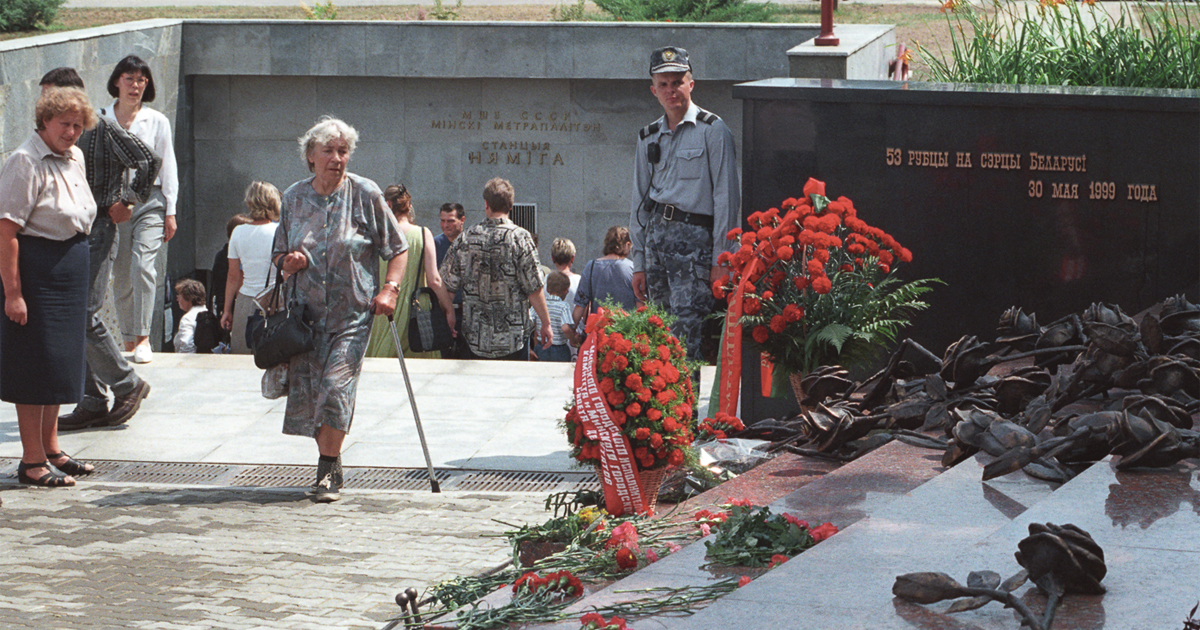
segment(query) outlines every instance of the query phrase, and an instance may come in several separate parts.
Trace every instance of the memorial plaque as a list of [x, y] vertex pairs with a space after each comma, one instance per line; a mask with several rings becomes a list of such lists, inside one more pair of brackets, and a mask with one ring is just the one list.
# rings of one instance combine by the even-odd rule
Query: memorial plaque
[[[774, 79], [734, 86], [734, 96], [743, 100], [743, 214], [776, 206], [787, 197], [798, 196], [808, 176], [825, 181], [830, 197], [849, 196], [863, 219], [887, 231], [913, 252], [914, 261], [900, 269], [904, 278], [939, 277], [947, 283], [926, 296], [933, 306], [903, 332], [939, 355], [948, 343], [967, 333], [990, 339], [1002, 310], [1014, 304], [1037, 314], [1042, 325], [1099, 301], [1118, 304], [1131, 315], [1170, 295], [1186, 292], [1195, 301], [1200, 263], [1200, 91], [933, 84], [884, 82]], [[743, 411], [749, 419], [784, 413], [781, 403], [748, 396]], [[759, 392], [757, 369], [742, 378], [748, 392]], [[744, 365], [757, 365], [757, 355], [745, 359]]]

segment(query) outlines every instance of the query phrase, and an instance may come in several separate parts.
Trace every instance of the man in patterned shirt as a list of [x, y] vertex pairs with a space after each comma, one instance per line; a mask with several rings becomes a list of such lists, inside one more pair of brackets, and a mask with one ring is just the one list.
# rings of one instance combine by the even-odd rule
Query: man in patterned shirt
[[439, 270], [448, 292], [463, 290], [463, 313], [464, 359], [529, 360], [528, 342], [531, 325], [528, 306], [532, 306], [541, 322], [540, 339], [544, 346], [552, 341], [550, 320], [538, 266], [537, 254], [531, 235], [508, 218], [516, 194], [508, 180], [494, 178], [487, 183], [483, 192], [486, 220], [467, 230], [453, 242]]
[[[90, 270], [86, 340], [87, 369], [84, 398], [71, 413], [59, 417], [59, 431], [64, 432], [93, 427], [116, 426], [127, 422], [137, 411], [141, 402], [149, 393], [150, 385], [136, 374], [124, 357], [100, 315], [110, 279], [117, 224], [129, 220], [133, 205], [147, 199], [161, 164], [161, 159], [139, 139], [101, 117], [95, 128], [84, 132], [77, 144], [83, 152], [87, 179], [99, 210], [89, 235]], [[54, 87], [74, 87], [84, 89], [83, 81], [73, 68], [56, 68], [45, 75], [40, 82], [43, 90]], [[114, 400], [110, 412], [106, 390], [112, 389]]]

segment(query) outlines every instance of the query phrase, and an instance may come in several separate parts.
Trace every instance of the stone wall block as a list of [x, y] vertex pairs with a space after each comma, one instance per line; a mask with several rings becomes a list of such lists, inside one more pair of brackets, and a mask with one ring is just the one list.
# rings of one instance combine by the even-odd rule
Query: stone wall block
[[404, 136], [405, 110], [403, 79], [383, 78], [364, 81], [358, 77], [319, 77], [315, 84], [316, 89], [315, 102], [323, 114], [327, 113], [341, 118], [364, 134], [361, 140], [375, 142], [387, 141], [401, 142]]
[[275, 76], [304, 75], [309, 74], [310, 57], [313, 53], [311, 41], [314, 36], [311, 28], [305, 23], [281, 23], [270, 26], [270, 74]]
[[316, 89], [317, 81], [316, 77], [239, 77], [233, 79], [230, 85], [230, 122], [229, 137], [243, 140], [252, 139], [294, 139], [311, 127], [319, 114], [326, 113], [325, 103], [318, 103]]
[[[372, 25], [364, 30], [364, 72], [367, 76], [380, 77], [398, 77], [405, 66], [401, 65], [400, 59], [402, 52], [401, 34], [403, 30], [402, 26], [391, 24], [384, 26]], [[424, 55], [429, 51], [423, 48], [420, 53]], [[430, 56], [436, 58], [442, 56], [438, 54]]]
[[226, 138], [229, 134], [233, 114], [231, 110], [230, 93], [233, 77], [200, 75], [193, 78], [192, 99], [193, 132], [195, 140], [217, 140]]

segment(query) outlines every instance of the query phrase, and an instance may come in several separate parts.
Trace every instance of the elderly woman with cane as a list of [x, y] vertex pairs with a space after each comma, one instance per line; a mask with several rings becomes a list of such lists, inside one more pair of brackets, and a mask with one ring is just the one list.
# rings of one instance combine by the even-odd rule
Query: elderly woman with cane
[[36, 132], [7, 159], [0, 171], [0, 274], [5, 316], [0, 318], [0, 400], [15, 403], [23, 454], [16, 473], [19, 483], [48, 487], [73, 486], [76, 476], [89, 474], [95, 469], [68, 456], [59, 448], [57, 426], [59, 405], [79, 402], [83, 396], [89, 271], [88, 233], [98, 210], [86, 178], [82, 151], [74, 145], [84, 130], [95, 126], [97, 117], [86, 95], [78, 88], [55, 88], [46, 90], [36, 103]]
[[[316, 480], [309, 492], [319, 503], [339, 500], [342, 482], [341, 447], [353, 419], [357, 385], [374, 315], [392, 315], [406, 267], [407, 243], [376, 182], [346, 171], [359, 135], [352, 127], [337, 118], [323, 117], [299, 139], [302, 156], [313, 176], [295, 183], [284, 192], [281, 219], [275, 234], [272, 260], [293, 283], [296, 298], [306, 306], [312, 318], [315, 349], [291, 358], [288, 368], [288, 394], [283, 433], [315, 438], [320, 454]], [[378, 260], [388, 260], [384, 282], [379, 286]]]

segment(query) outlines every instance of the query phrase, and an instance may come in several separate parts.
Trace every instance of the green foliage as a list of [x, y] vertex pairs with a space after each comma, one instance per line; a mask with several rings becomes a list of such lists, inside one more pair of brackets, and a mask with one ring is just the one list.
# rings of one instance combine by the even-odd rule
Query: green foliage
[[769, 3], [753, 3], [746, 0], [595, 0], [596, 6], [620, 21], [712, 22], [774, 22], [777, 9]]
[[934, 81], [980, 83], [1200, 89], [1200, 23], [1193, 23], [1194, 8], [1189, 10], [1186, 3], [1165, 2], [1139, 6], [1141, 19], [1124, 3], [1115, 17], [1095, 5], [1059, 0], [1046, 0], [1034, 10], [1027, 4], [999, 4], [990, 7], [959, 1], [947, 15], [951, 28], [951, 51], [919, 49], [929, 67], [927, 78]]
[[333, 0], [329, 0], [324, 4], [316, 3], [310, 8], [307, 4], [301, 3], [306, 15], [306, 19], [313, 20], [337, 20], [337, 9], [334, 5]]
[[708, 550], [707, 556], [713, 563], [731, 566], [759, 567], [766, 566], [774, 555], [794, 556], [813, 546], [816, 542], [806, 527], [802, 527], [794, 520], [781, 515], [774, 515], [768, 507], [758, 507], [734, 505], [729, 510], [727, 520], [719, 526], [715, 540], [704, 542]]
[[56, 18], [58, 10], [66, 0], [1, 0], [0, 5], [0, 32], [11, 32], [35, 30], [41, 25], [50, 25]]
[[458, 0], [454, 9], [445, 7], [442, 0], [435, 0], [435, 4], [428, 14], [436, 20], [447, 21], [452, 21], [458, 18], [463, 6], [463, 0]]
[[574, 4], [566, 5], [561, 5], [551, 8], [551, 16], [554, 21], [582, 21], [587, 19], [585, 7], [585, 0], [577, 0]]

